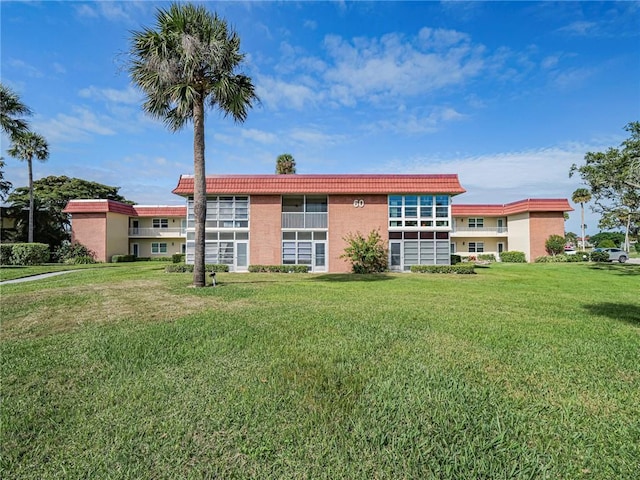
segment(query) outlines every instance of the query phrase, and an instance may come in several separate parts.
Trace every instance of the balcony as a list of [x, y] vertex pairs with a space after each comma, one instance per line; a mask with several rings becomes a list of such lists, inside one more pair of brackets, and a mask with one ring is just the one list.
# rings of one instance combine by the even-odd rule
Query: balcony
[[327, 213], [282, 213], [282, 229], [322, 229], [327, 228]]
[[129, 228], [128, 233], [129, 237], [142, 238], [146, 237], [149, 238], [170, 238], [185, 237], [186, 233], [185, 229], [181, 228]]
[[504, 237], [508, 236], [508, 231], [507, 227], [483, 227], [479, 228], [459, 227], [455, 226], [451, 233], [451, 237]]

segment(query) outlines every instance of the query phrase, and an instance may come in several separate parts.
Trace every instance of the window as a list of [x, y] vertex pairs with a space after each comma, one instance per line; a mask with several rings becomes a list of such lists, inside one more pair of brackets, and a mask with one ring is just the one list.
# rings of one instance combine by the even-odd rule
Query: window
[[168, 219], [166, 218], [154, 218], [152, 221], [153, 228], [168, 228]]
[[328, 198], [326, 195], [288, 195], [282, 197], [282, 229], [306, 229], [327, 228]]
[[435, 225], [437, 227], [448, 227], [450, 223], [450, 204], [449, 195], [390, 195], [388, 198], [388, 207], [389, 227], [431, 228]]
[[[206, 221], [205, 226], [212, 229], [221, 228], [248, 228], [249, 212], [249, 197], [245, 196], [222, 196], [220, 197], [208, 197], [207, 202]], [[187, 221], [187, 228], [191, 229], [195, 228], [195, 219], [193, 209], [193, 199], [189, 198], [188, 204]]]
[[154, 254], [166, 254], [167, 252], [167, 243], [152, 242], [151, 247], [151, 253]]
[[483, 228], [484, 226], [484, 219], [482, 218], [469, 218], [468, 221], [468, 227], [471, 228]]
[[469, 242], [469, 252], [472, 253], [480, 253], [484, 252], [484, 242]]
[[305, 265], [312, 265], [314, 248], [313, 246], [315, 241], [316, 262], [315, 266], [324, 266], [324, 247], [327, 235], [326, 232], [294, 231], [282, 232], [282, 263], [286, 265], [292, 265], [296, 264]]

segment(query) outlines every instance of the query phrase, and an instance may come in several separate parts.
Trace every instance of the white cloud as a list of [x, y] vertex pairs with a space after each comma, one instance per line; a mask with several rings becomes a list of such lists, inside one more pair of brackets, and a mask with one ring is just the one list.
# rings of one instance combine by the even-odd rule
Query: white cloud
[[244, 129], [240, 131], [242, 137], [259, 143], [269, 144], [274, 143], [278, 140], [278, 136], [275, 134], [255, 129]]
[[436, 107], [427, 115], [405, 114], [403, 107], [398, 113], [402, 114], [401, 118], [393, 120], [386, 119], [379, 122], [374, 126], [374, 130], [382, 130], [386, 132], [392, 132], [405, 135], [408, 134], [435, 133], [445, 123], [465, 119], [466, 115], [462, 114], [450, 107]]
[[37, 68], [29, 64], [22, 60], [16, 59], [10, 59], [8, 62], [9, 66], [10, 66], [25, 73], [28, 77], [38, 78], [43, 77], [43, 73]]
[[259, 76], [256, 83], [256, 92], [263, 103], [274, 109], [282, 107], [290, 108], [296, 110], [300, 110], [310, 105], [314, 105], [319, 100], [319, 96], [318, 92], [307, 86], [295, 83], [290, 83], [267, 76]]
[[63, 142], [76, 142], [85, 141], [92, 135], [113, 135], [116, 133], [109, 125], [113, 124], [112, 119], [104, 116], [99, 116], [87, 108], [81, 107], [73, 107], [73, 115], [59, 114], [54, 118], [50, 119], [45, 119], [39, 118], [33, 121], [34, 129], [43, 135], [50, 143]]
[[597, 28], [597, 24], [595, 22], [581, 21], [576, 21], [559, 29], [560, 32], [568, 33], [572, 35], [585, 36], [591, 33]]
[[100, 88], [92, 85], [92, 86], [82, 89], [78, 93], [80, 97], [96, 100], [104, 100], [111, 102], [131, 105], [132, 104], [140, 104], [142, 101], [142, 96], [140, 92], [129, 85], [126, 89]]

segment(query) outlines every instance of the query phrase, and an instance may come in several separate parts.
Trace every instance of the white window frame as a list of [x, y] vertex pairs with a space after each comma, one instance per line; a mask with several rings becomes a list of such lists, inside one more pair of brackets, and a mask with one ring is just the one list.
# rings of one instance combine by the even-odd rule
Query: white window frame
[[484, 242], [469, 242], [468, 247], [469, 253], [484, 253]]
[[[168, 244], [165, 242], [152, 242], [151, 245], [151, 254], [154, 255], [158, 255], [167, 254], [168, 250]], [[164, 252], [163, 249], [163, 245], [164, 247]], [[153, 251], [156, 250], [155, 252]]]
[[468, 228], [476, 228], [481, 229], [479, 228], [484, 228], [484, 218], [482, 217], [470, 217], [472, 218], [468, 218]]
[[152, 221], [152, 228], [157, 229], [167, 229], [169, 226], [168, 218], [153, 218]]

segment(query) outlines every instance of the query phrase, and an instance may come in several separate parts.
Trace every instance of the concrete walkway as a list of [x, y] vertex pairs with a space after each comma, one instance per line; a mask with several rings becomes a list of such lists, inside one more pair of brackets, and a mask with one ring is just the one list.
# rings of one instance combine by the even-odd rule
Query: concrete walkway
[[54, 272], [29, 276], [11, 280], [1, 281], [0, 285], [4, 285], [8, 284], [19, 283], [30, 281], [40, 280], [42, 279], [60, 275], [75, 272], [80, 270], [76, 269], [74, 270], [70, 270]]

